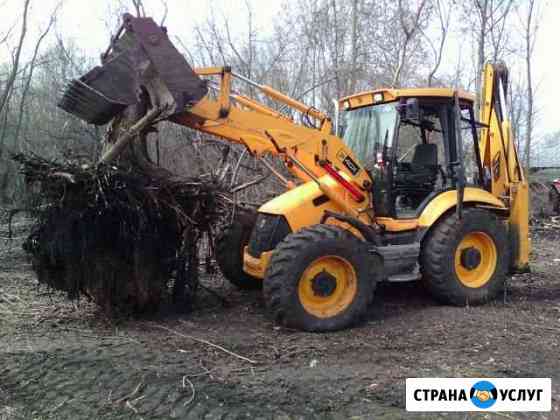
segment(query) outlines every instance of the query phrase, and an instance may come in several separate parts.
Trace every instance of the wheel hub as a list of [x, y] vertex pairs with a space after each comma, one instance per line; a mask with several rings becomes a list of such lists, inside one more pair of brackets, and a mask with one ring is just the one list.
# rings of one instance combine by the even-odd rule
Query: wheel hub
[[466, 269], [470, 271], [473, 270], [479, 266], [481, 262], [481, 254], [479, 250], [473, 247], [469, 247], [461, 250], [461, 265]]
[[347, 260], [341, 256], [329, 255], [325, 255], [316, 259], [310, 263], [301, 275], [298, 285], [298, 297], [301, 304], [308, 313], [319, 318], [328, 318], [336, 316], [348, 308], [352, 303], [358, 291], [357, 285], [358, 281], [357, 275], [352, 264]]
[[316, 296], [325, 297], [332, 295], [335, 291], [337, 282], [336, 278], [325, 270], [323, 270], [316, 275], [312, 280], [311, 288]]

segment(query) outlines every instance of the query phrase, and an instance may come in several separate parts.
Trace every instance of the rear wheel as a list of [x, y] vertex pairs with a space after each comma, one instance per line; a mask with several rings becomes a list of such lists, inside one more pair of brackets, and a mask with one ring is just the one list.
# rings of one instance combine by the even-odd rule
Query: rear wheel
[[450, 213], [434, 226], [422, 244], [421, 264], [424, 283], [435, 298], [443, 302], [457, 305], [480, 304], [495, 298], [503, 290], [509, 259], [507, 232], [503, 222], [492, 213], [479, 209], [465, 209], [462, 219], [458, 219], [455, 213]]
[[258, 289], [262, 288], [262, 280], [253, 277], [243, 271], [243, 254], [245, 246], [248, 244], [250, 236], [256, 220], [256, 213], [245, 210], [239, 210], [233, 223], [225, 228], [216, 238], [216, 260], [224, 277], [231, 283], [241, 289]]
[[273, 252], [265, 277], [263, 288], [266, 303], [276, 321], [288, 327], [311, 331], [332, 331], [347, 327], [362, 319], [373, 296], [377, 280], [382, 269], [382, 262], [380, 257], [369, 253], [367, 244], [342, 228], [328, 225], [315, 225], [287, 236]]

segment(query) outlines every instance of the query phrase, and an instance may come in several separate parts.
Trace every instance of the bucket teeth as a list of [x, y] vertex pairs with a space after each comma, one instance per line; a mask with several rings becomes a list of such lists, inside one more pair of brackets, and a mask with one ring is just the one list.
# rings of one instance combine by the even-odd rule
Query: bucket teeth
[[115, 116], [128, 106], [136, 102], [136, 95], [135, 88], [136, 78], [127, 52], [122, 52], [104, 63], [102, 67], [97, 66], [81, 77], [70, 81], [58, 103], [59, 107], [83, 120], [96, 125], [102, 125], [107, 123]]
[[68, 84], [64, 93], [58, 104], [60, 108], [92, 124], [101, 125], [108, 123], [114, 116], [123, 111], [127, 104], [110, 99], [103, 94], [79, 80], [72, 80]]

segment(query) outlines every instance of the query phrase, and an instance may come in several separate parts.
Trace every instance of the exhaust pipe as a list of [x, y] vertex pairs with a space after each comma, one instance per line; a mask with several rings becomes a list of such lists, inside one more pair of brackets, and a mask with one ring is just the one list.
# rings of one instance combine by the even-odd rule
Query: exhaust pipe
[[159, 26], [150, 18], [137, 18], [127, 13], [123, 15], [123, 24], [107, 50], [101, 57], [102, 65], [94, 68], [78, 79], [71, 80], [65, 88], [57, 105], [67, 112], [91, 124], [104, 125], [129, 106], [139, 103], [144, 92], [149, 95], [150, 106], [164, 109], [167, 117], [193, 106], [208, 93], [206, 82], [199, 78], [184, 58], [170, 41], [165, 28]]

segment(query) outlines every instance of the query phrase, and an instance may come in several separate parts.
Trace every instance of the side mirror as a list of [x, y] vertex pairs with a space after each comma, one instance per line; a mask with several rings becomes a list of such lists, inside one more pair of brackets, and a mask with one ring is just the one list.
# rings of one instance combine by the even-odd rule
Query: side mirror
[[411, 120], [420, 120], [421, 114], [419, 104], [417, 98], [408, 98], [397, 105], [397, 109], [402, 119]]

